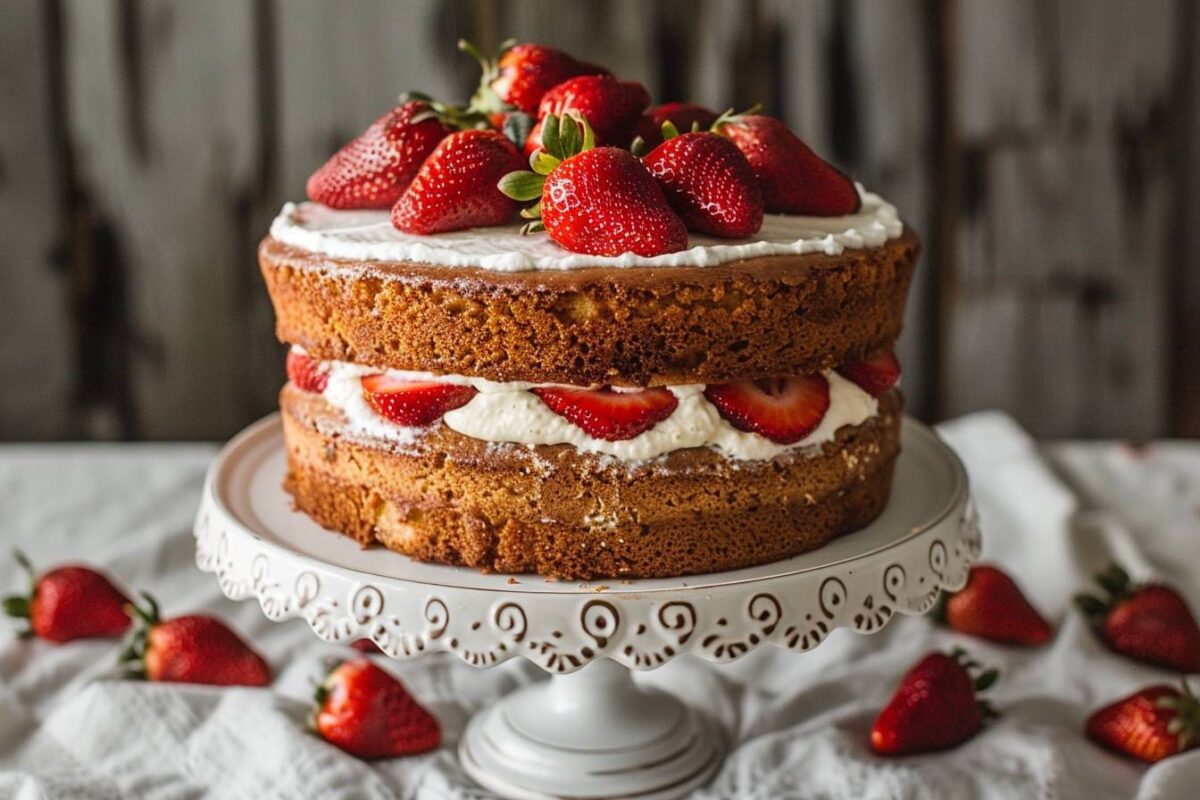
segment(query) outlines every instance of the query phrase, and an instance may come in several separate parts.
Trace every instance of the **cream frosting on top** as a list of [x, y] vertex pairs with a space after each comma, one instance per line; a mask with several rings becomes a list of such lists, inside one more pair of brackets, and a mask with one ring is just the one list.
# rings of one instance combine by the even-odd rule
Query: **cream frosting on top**
[[863, 208], [856, 214], [832, 217], [766, 215], [761, 229], [752, 239], [731, 240], [691, 234], [687, 250], [647, 258], [630, 253], [610, 258], [575, 254], [554, 243], [547, 234], [521, 235], [519, 223], [424, 236], [404, 233], [391, 226], [389, 212], [377, 210], [336, 210], [314, 203], [286, 204], [272, 224], [271, 237], [285, 244], [336, 258], [366, 261], [422, 263], [441, 266], [481, 268], [501, 272], [577, 269], [587, 267], [706, 267], [753, 257], [817, 253], [837, 255], [848, 249], [876, 247], [902, 235], [903, 225], [894, 206], [858, 186]]
[[[529, 446], [569, 444], [582, 451], [605, 454], [630, 463], [646, 461], [680, 449], [711, 446], [733, 460], [767, 460], [786, 453], [818, 446], [833, 439], [839, 428], [861, 424], [878, 413], [877, 399], [832, 370], [824, 372], [830, 388], [830, 405], [819, 426], [801, 440], [791, 444], [779, 444], [757, 434], [736, 430], [704, 396], [704, 385], [667, 386], [679, 401], [676, 410], [668, 417], [632, 439], [616, 441], [599, 440], [551, 410], [530, 390], [535, 384], [515, 382], [503, 383], [462, 376], [390, 371], [397, 379], [414, 381], [438, 381], [469, 385], [478, 391], [467, 404], [446, 413], [441, 422], [462, 435], [494, 443], [510, 443]], [[329, 362], [329, 379], [323, 395], [327, 402], [342, 411], [352, 432], [405, 445], [414, 443], [425, 429], [402, 427], [378, 415], [364, 399], [360, 377], [380, 370], [342, 362]]]

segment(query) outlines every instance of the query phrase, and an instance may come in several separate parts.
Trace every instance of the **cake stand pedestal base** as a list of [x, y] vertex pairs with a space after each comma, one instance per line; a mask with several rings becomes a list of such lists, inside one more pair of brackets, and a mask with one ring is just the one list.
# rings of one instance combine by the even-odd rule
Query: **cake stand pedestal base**
[[604, 658], [575, 673], [560, 675], [515, 691], [471, 719], [458, 749], [464, 769], [482, 786], [512, 800], [548, 800], [552, 798], [638, 798], [642, 800], [666, 800], [679, 797], [704, 784], [718, 767], [723, 753], [722, 737], [711, 722], [665, 692], [636, 686], [627, 668]]

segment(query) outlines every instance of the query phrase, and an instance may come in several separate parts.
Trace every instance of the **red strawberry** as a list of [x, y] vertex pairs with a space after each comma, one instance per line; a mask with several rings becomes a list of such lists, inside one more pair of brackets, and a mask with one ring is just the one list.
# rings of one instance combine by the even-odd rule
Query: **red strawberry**
[[472, 99], [471, 108], [491, 113], [501, 112], [509, 105], [525, 113], [533, 114], [547, 91], [570, 78], [581, 75], [606, 75], [610, 72], [603, 67], [579, 60], [556, 48], [531, 43], [507, 44], [501, 48], [499, 59], [488, 59], [475, 45], [460, 39], [459, 48], [474, 57], [482, 67], [480, 87]]
[[665, 388], [656, 388], [628, 391], [605, 388], [592, 390], [563, 387], [542, 387], [533, 390], [551, 410], [578, 426], [594, 438], [610, 441], [631, 439], [648, 430], [672, 414], [679, 404], [674, 394]]
[[544, 95], [538, 107], [537, 115], [538, 121], [525, 144], [525, 154], [529, 156], [542, 146], [542, 131], [547, 115], [561, 117], [568, 112], [584, 117], [594, 130], [597, 144], [627, 147], [631, 141], [642, 110], [649, 106], [650, 98], [648, 92], [640, 83], [629, 81], [619, 81], [610, 75], [584, 75], [567, 80], [555, 86]]
[[428, 157], [407, 189], [392, 209], [392, 224], [401, 231], [423, 235], [468, 228], [503, 224], [513, 216], [517, 204], [497, 190], [497, 183], [504, 174], [523, 168], [525, 162], [511, 142], [496, 131], [470, 130], [455, 133], [445, 138]]
[[687, 228], [672, 211], [661, 189], [643, 164], [628, 151], [605, 147], [584, 152], [565, 161], [547, 178], [542, 195], [542, 218], [545, 228], [554, 240], [573, 252], [605, 256], [616, 256], [628, 252], [648, 257], [681, 250], [687, 246]]
[[637, 129], [637, 134], [646, 144], [647, 148], [651, 150], [663, 142], [662, 127], [665, 122], [671, 122], [677, 131], [687, 133], [695, 127], [699, 130], [707, 131], [718, 118], [718, 114], [698, 104], [683, 102], [672, 102], [649, 108], [640, 118]]
[[373, 640], [365, 638], [361, 638], [351, 642], [350, 646], [359, 652], [371, 654], [382, 653], [382, 650], [375, 644]]
[[389, 758], [426, 752], [438, 748], [442, 739], [437, 719], [415, 701], [399, 681], [366, 658], [340, 664], [331, 671], [317, 691], [316, 704], [311, 721], [312, 728], [324, 739], [350, 754], [363, 759]]
[[1002, 643], [1025, 645], [1041, 645], [1053, 638], [1053, 628], [1027, 600], [1013, 580], [1006, 574], [995, 567], [977, 564], [971, 568], [966, 586], [958, 592], [946, 597], [941, 607], [941, 615], [949, 626], [955, 630]]
[[790, 444], [802, 439], [818, 427], [830, 405], [829, 384], [823, 375], [815, 373], [798, 377], [739, 381], [725, 384], [712, 384], [706, 387], [705, 397], [716, 406], [722, 417], [739, 430], [760, 434], [777, 443]]
[[897, 384], [900, 374], [900, 364], [892, 348], [882, 348], [873, 352], [861, 360], [848, 362], [837, 368], [838, 373], [856, 384], [874, 397], [880, 396]]
[[62, 566], [36, 577], [32, 565], [23, 553], [17, 551], [15, 557], [30, 575], [31, 587], [29, 595], [6, 597], [3, 602], [4, 612], [11, 617], [29, 619], [31, 633], [48, 641], [63, 642], [81, 638], [119, 636], [127, 630], [131, 622], [125, 607], [129, 599], [102, 574], [85, 566]]
[[905, 675], [890, 701], [875, 720], [870, 737], [871, 748], [880, 755], [902, 755], [947, 749], [969, 739], [981, 729], [985, 718], [995, 714], [987, 703], [977, 700], [976, 693], [986, 690], [996, 680], [997, 672], [990, 670], [973, 679], [969, 671], [977, 666], [971, 662], [963, 663], [961, 650], [949, 656], [936, 652], [926, 656]]
[[1123, 699], [1095, 711], [1086, 721], [1086, 732], [1091, 739], [1113, 750], [1130, 755], [1148, 762], [1155, 762], [1197, 746], [1200, 742], [1200, 702], [1185, 683], [1181, 690], [1165, 685], [1147, 687]]
[[754, 174], [744, 156], [728, 139], [706, 132], [678, 134], [657, 147], [644, 159], [644, 163], [663, 189], [668, 201], [689, 229], [721, 237], [744, 238], [753, 235], [761, 227], [763, 216], [763, 202]]
[[1109, 596], [1103, 600], [1084, 594], [1076, 596], [1076, 603], [1110, 648], [1131, 658], [1184, 673], [1200, 673], [1200, 628], [1183, 598], [1173, 588], [1160, 584], [1132, 585], [1128, 574], [1116, 564], [1097, 577], [1097, 581]]
[[307, 392], [318, 394], [322, 393], [327, 386], [329, 377], [329, 369], [327, 365], [312, 358], [299, 348], [293, 346], [288, 352], [286, 359], [286, 369], [289, 380], [300, 389]]
[[431, 110], [425, 102], [411, 101], [392, 109], [377, 120], [362, 134], [342, 148], [308, 179], [307, 192], [311, 200], [337, 209], [389, 208], [400, 198], [425, 159], [452, 129], [434, 116], [425, 116]]
[[730, 116], [713, 124], [717, 132], [730, 138], [746, 156], [759, 180], [767, 212], [776, 213], [833, 216], [855, 213], [862, 205], [856, 188], [850, 178], [820, 158], [779, 120], [762, 115]]
[[218, 685], [266, 686], [271, 678], [269, 667], [262, 657], [220, 620], [206, 615], [190, 615], [161, 620], [156, 600], [143, 592], [147, 608], [132, 606], [142, 625], [121, 657], [121, 662], [132, 667], [131, 674], [154, 681]]
[[586, 118], [549, 116], [545, 118], [545, 148], [531, 159], [534, 171], [512, 172], [501, 180], [499, 189], [517, 201], [540, 200], [533, 208], [522, 211], [523, 217], [541, 219], [526, 226], [525, 233], [546, 230], [554, 241], [573, 252], [612, 257], [629, 252], [648, 257], [681, 250], [687, 246], [687, 229], [671, 209], [659, 185], [640, 160], [627, 151], [609, 147], [593, 149], [595, 137]]
[[439, 419], [447, 412], [465, 405], [477, 392], [474, 388], [465, 385], [428, 381], [413, 382], [400, 380], [385, 374], [374, 374], [361, 378], [365, 401], [380, 415], [402, 426], [415, 427], [428, 425]]

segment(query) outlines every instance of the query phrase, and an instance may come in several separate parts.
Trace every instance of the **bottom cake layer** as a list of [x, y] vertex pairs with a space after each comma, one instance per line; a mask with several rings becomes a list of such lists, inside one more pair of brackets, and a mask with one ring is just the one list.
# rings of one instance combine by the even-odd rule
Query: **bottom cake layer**
[[564, 445], [528, 446], [484, 443], [436, 425], [409, 445], [349, 436], [341, 413], [317, 396], [287, 385], [281, 395], [289, 471], [285, 485], [299, 509], [327, 528], [422, 559], [510, 573], [532, 572], [563, 579], [662, 577], [728, 570], [770, 562], [822, 546], [837, 535], [859, 529], [877, 517], [887, 501], [898, 447], [902, 402], [896, 390], [880, 398], [878, 414], [861, 425], [844, 427], [822, 447], [765, 461], [736, 461], [711, 448], [689, 448], [652, 461], [631, 464]]

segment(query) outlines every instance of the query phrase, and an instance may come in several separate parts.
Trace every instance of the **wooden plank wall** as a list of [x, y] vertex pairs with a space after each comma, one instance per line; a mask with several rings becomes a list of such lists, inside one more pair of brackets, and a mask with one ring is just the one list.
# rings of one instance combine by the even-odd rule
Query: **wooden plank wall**
[[27, 0], [7, 10], [0, 34], [0, 253], [0, 439], [107, 438], [223, 438], [272, 407], [283, 360], [254, 263], [254, 246], [282, 202], [301, 197], [308, 172], [409, 87], [457, 100], [470, 94], [476, 70], [452, 45], [462, 35], [488, 48], [509, 35], [556, 44], [646, 83], [655, 95], [689, 98], [720, 108], [762, 101], [813, 145], [898, 205], [927, 242], [901, 351], [910, 408], [925, 419], [999, 406], [1046, 436], [1200, 434], [1199, 226], [1188, 224], [1200, 209], [1199, 15], [1190, 0], [896, 0], [615, 0], [603, 3], [550, 0], [212, 0]]

